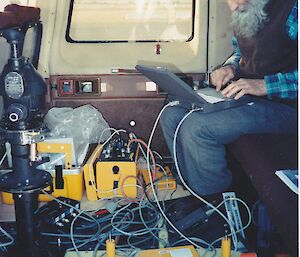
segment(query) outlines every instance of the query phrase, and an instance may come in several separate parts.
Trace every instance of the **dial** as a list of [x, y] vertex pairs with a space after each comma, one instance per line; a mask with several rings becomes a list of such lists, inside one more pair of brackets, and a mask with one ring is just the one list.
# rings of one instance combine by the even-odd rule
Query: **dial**
[[16, 72], [9, 72], [5, 77], [5, 91], [7, 95], [11, 98], [16, 99], [18, 99], [23, 95], [24, 91], [24, 85], [23, 80], [21, 75]]

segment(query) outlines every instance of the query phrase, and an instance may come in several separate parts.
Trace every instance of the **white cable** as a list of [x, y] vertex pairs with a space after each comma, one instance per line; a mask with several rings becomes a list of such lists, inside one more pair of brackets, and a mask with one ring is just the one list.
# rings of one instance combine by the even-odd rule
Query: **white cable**
[[80, 257], [81, 255], [76, 245], [74, 237], [74, 224], [76, 220], [84, 211], [81, 210], [74, 218], [71, 223], [70, 230], [70, 234], [71, 240], [73, 247], [75, 250], [77, 255]]
[[[200, 196], [193, 191], [185, 182], [180, 171], [177, 159], [176, 148], [176, 140], [179, 129], [182, 124], [187, 117], [191, 114], [196, 111], [200, 111], [202, 109], [193, 109], [182, 118], [182, 119], [179, 123], [174, 134], [173, 146], [174, 158], [175, 165], [178, 172], [178, 174], [184, 186], [188, 189], [190, 193], [203, 202], [218, 213], [229, 225], [230, 226], [232, 222], [227, 219], [224, 214]], [[149, 151], [151, 142], [159, 119], [162, 113], [165, 109], [166, 107], [171, 106], [177, 105], [177, 104], [173, 102], [173, 104], [168, 105], [164, 106], [164, 107], [159, 114], [156, 120], [150, 135], [148, 144], [147, 153], [147, 157], [148, 171], [150, 174], [149, 159]], [[251, 216], [250, 216], [248, 224], [244, 227], [238, 231], [239, 232], [249, 226], [251, 222]], [[232, 233], [228, 235], [236, 234], [237, 233], [238, 232], [233, 229]], [[151, 178], [150, 180], [151, 184], [151, 187], [153, 187], [153, 182]], [[154, 191], [154, 197], [158, 200], [156, 196], [156, 193]], [[175, 228], [176, 232], [181, 232], [179, 231]], [[212, 244], [208, 247], [211, 248]], [[249, 210], [248, 206], [247, 210]], [[218, 239], [215, 241], [219, 240], [221, 239]]]
[[[217, 212], [229, 225], [230, 226], [231, 225], [231, 221], [229, 221], [225, 215], [214, 206], [196, 193], [188, 186], [184, 180], [180, 170], [177, 158], [176, 145], [176, 141], [179, 130], [181, 126], [187, 117], [193, 113], [197, 111], [199, 111], [202, 109], [193, 109], [187, 113], [181, 120], [177, 126], [177, 127], [174, 134], [173, 145], [173, 149], [174, 161], [179, 177], [183, 184], [188, 190], [189, 192], [201, 201]], [[233, 233], [236, 234], [236, 233], [233, 229]]]
[[[252, 219], [251, 211], [250, 210], [248, 206], [244, 201], [239, 198], [235, 197], [230, 197], [224, 200], [217, 206], [214, 208], [219, 208], [227, 201], [234, 200], [238, 201], [242, 203], [246, 209], [248, 214], [248, 223], [244, 226], [236, 231], [234, 232], [237, 234], [242, 231], [246, 229], [250, 226]], [[219, 241], [221, 241], [223, 237], [220, 237], [211, 243], [211, 247], [212, 246]], [[211, 210], [211, 212], [207, 213], [206, 211], [207, 215], [211, 215], [214, 211], [215, 210]], [[237, 242], [236, 240], [235, 249], [233, 250], [237, 251], [236, 246], [237, 246]], [[206, 255], [206, 251], [203, 256], [204, 257]], [[231, 235], [230, 233], [229, 235]]]
[[165, 168], [161, 165], [160, 164], [156, 164], [156, 166], [160, 168], [163, 172], [165, 177], [161, 177], [157, 182], [157, 189], [158, 187], [159, 180], [163, 179], [164, 178], [165, 178], [166, 184], [166, 188], [165, 192], [166, 192], [164, 197], [163, 198], [165, 201], [167, 194], [168, 196], [169, 184], [169, 177], [170, 177], [167, 173]]
[[[114, 225], [114, 220], [117, 215], [124, 210], [129, 207], [132, 203], [128, 203], [128, 204], [116, 211], [113, 215], [111, 219], [111, 224], [114, 229], [123, 234], [129, 236], [134, 235], [131, 233], [129, 233], [118, 228]], [[138, 235], [137, 233], [136, 235]]]
[[3, 243], [0, 242], [0, 247], [5, 247], [13, 244], [14, 242], [14, 238], [8, 233], [0, 226], [0, 230], [9, 240], [9, 242]]
[[[146, 189], [142, 197], [141, 196], [141, 200], [139, 204], [139, 212], [140, 218], [145, 227], [146, 227], [153, 236], [155, 238], [159, 240], [159, 241], [163, 241], [164, 245], [167, 245], [167, 242], [163, 239], [162, 239], [155, 235], [149, 227], [144, 221], [142, 210], [142, 203], [147, 194], [150, 189], [149, 187], [148, 189]], [[162, 221], [162, 217], [161, 214], [159, 220], [158, 224], [162, 224], [161, 219]], [[144, 201], [147, 203], [149, 202]], [[160, 229], [159, 227], [158, 229]]]
[[161, 168], [161, 169], [166, 177], [168, 177], [168, 175], [165, 168], [161, 165], [157, 163], [156, 162], [156, 166], [160, 168]]
[[[101, 228], [99, 222], [91, 215], [87, 212], [76, 207], [60, 200], [48, 193], [44, 190], [41, 190], [42, 192], [55, 201], [68, 207], [72, 208], [78, 212], [78, 214], [73, 220], [71, 224], [70, 231], [71, 240], [75, 250], [76, 250], [77, 255], [80, 256], [80, 254], [75, 243], [74, 238], [73, 229], [75, 220], [81, 215], [84, 214], [95, 222], [96, 222], [98, 228], [96, 233], [93, 235], [91, 235], [91, 237], [95, 236], [100, 230]], [[87, 239], [86, 241], [90, 240], [91, 239]], [[70, 250], [69, 248], [68, 251]]]
[[6, 151], [0, 161], [0, 166], [2, 166], [3, 160], [4, 162], [6, 155], [7, 157], [7, 151]]
[[[176, 129], [174, 134], [173, 147], [174, 160], [176, 168], [178, 172], [178, 174], [183, 184], [188, 190], [191, 193], [196, 197], [214, 210], [228, 223], [231, 228], [232, 226], [232, 232], [228, 236], [232, 235], [236, 235], [239, 232], [245, 229], [250, 225], [251, 221], [251, 213], [249, 216], [249, 221], [247, 225], [235, 232], [232, 222], [226, 218], [224, 214], [221, 212], [215, 207], [200, 196], [193, 191], [185, 182], [181, 173], [180, 170], [177, 158], [176, 145], [176, 141], [179, 130], [179, 129], [186, 118], [194, 112], [201, 110], [199, 109], [194, 109], [185, 115], [179, 123]], [[245, 206], [249, 214], [249, 208], [245, 202], [239, 199], [238, 201], [242, 202]], [[215, 240], [212, 244], [221, 240], [223, 238], [220, 238]]]
[[153, 154], [156, 154], [162, 161], [163, 159], [163, 158], [157, 151], [153, 151], [152, 150]]
[[[139, 142], [138, 145], [142, 153], [142, 154], [146, 160], [146, 154], [143, 148], [142, 147], [142, 146]], [[138, 139], [136, 135], [132, 132], [130, 132], [129, 137], [131, 136], [135, 139]]]
[[[160, 204], [154, 187], [151, 171], [149, 158], [150, 152], [150, 147], [152, 139], [160, 117], [165, 109], [170, 106], [174, 106], [179, 104], [178, 100], [174, 102], [169, 103], [163, 107], [158, 115], [156, 120], [154, 124], [149, 138], [147, 150], [147, 159], [148, 171], [150, 180], [150, 184], [152, 189], [153, 195], [157, 204], [158, 207], [161, 213], [165, 219], [174, 230], [182, 237], [186, 239], [186, 240], [197, 248], [201, 248], [201, 246], [197, 244], [190, 239], [181, 232], [176, 227], [169, 219], [165, 214]], [[204, 244], [209, 246], [211, 244], [209, 244], [203, 240]]]
[[100, 144], [105, 131], [109, 130], [110, 132], [110, 130], [115, 131], [113, 132], [119, 134], [120, 130], [118, 131], [117, 129], [110, 127], [108, 128], [106, 128], [102, 131], [98, 141], [98, 144]]
[[144, 235], [149, 233], [149, 231], [146, 225], [145, 228], [147, 229], [141, 230], [138, 232], [127, 232], [118, 228], [114, 223], [115, 216], [116, 218], [118, 214], [129, 207], [132, 203], [130, 203], [126, 205], [120, 209], [116, 211], [113, 215], [111, 219], [111, 224], [113, 228], [122, 234], [126, 235], [127, 236], [137, 236]]

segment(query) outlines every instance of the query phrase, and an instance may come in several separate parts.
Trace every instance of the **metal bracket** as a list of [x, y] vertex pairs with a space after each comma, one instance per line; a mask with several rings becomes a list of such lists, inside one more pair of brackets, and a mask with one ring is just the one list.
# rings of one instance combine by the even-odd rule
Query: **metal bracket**
[[[225, 207], [227, 215], [227, 216], [230, 222], [230, 228], [232, 235], [233, 242], [235, 249], [241, 252], [243, 252], [247, 249], [242, 241], [245, 241], [245, 235], [243, 230], [241, 230], [243, 227], [237, 201], [235, 192], [226, 192], [224, 193], [223, 194], [223, 199], [226, 200], [225, 203]], [[241, 231], [237, 233], [234, 231], [237, 231], [239, 230]]]
[[13, 144], [28, 145], [43, 141], [45, 139], [45, 135], [40, 131], [36, 130], [22, 130], [16, 131], [10, 130], [6, 130], [5, 133], [6, 134], [5, 137], [8, 141], [9, 142]]

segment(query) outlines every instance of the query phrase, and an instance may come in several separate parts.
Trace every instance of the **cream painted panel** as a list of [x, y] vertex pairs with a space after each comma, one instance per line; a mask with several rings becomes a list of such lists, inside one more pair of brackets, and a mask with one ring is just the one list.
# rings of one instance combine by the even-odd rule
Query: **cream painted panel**
[[[36, 0], [36, 4], [40, 9], [41, 7], [41, 20], [43, 24], [43, 32], [41, 46], [39, 61], [38, 68], [39, 73], [45, 78], [49, 77], [49, 72], [50, 52], [53, 38], [55, 22], [56, 20], [57, 10], [56, 12], [57, 4], [57, 0], [46, 1], [44, 0]], [[70, 2], [68, 1], [64, 0], [64, 2]], [[58, 15], [62, 13], [58, 12]]]
[[[207, 69], [206, 65], [207, 33], [207, 11], [208, 5], [207, 0], [199, 0], [196, 5], [195, 26], [195, 37], [191, 42], [163, 43], [160, 45], [162, 50], [160, 55], [155, 55], [155, 43], [117, 43], [83, 44], [70, 43], [66, 42], [65, 37], [68, 13], [69, 9], [69, 1], [46, 1], [38, 0], [38, 6], [42, 7], [42, 20], [44, 24], [47, 24], [44, 31], [42, 49], [40, 61], [40, 70], [45, 77], [50, 75], [65, 74], [110, 74], [112, 68], [133, 68], [139, 62], [169, 63], [174, 65], [184, 72], [205, 72]], [[56, 10], [53, 2], [57, 3]], [[52, 11], [57, 14], [51, 15]], [[49, 60], [49, 65], [46, 64]]]
[[226, 0], [210, 0], [210, 4], [209, 31], [208, 58], [208, 62], [209, 72], [214, 67], [222, 63], [232, 54], [233, 50], [231, 45], [232, 31], [230, 24], [231, 20], [231, 13], [228, 7]]
[[9, 45], [6, 41], [6, 39], [1, 37], [0, 40], [0, 50], [1, 48], [0, 57], [0, 73], [2, 73], [2, 71], [4, 67], [4, 66], [7, 62], [8, 58], [10, 54], [10, 49]]

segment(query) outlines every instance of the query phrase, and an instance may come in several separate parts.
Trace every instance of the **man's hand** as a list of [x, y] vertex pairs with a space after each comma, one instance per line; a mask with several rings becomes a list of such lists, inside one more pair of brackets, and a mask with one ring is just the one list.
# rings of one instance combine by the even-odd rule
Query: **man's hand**
[[235, 74], [235, 68], [233, 65], [229, 65], [220, 68], [214, 71], [210, 74], [210, 81], [213, 86], [215, 86], [217, 91], [218, 91], [225, 85], [234, 78]]
[[263, 96], [267, 95], [266, 82], [262, 79], [240, 79], [237, 81], [233, 82], [230, 84], [223, 90], [220, 92], [226, 97], [230, 97], [234, 95], [234, 99], [238, 99], [244, 95], [246, 94], [258, 96]]

